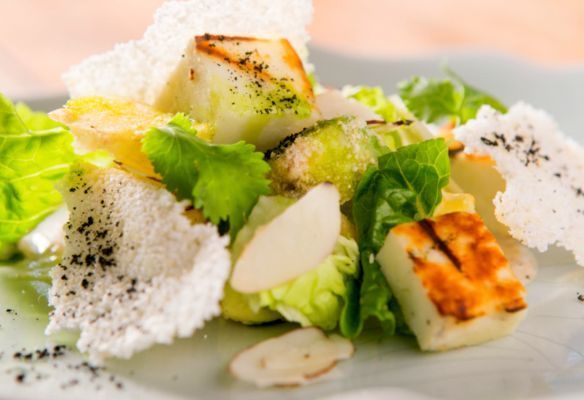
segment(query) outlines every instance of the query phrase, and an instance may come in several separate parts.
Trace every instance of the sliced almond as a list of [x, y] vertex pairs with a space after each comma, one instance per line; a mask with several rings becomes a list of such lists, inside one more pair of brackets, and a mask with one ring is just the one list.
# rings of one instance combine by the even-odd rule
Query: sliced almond
[[252, 383], [259, 387], [278, 386], [293, 386], [306, 384], [332, 371], [336, 365], [337, 361], [350, 358], [354, 352], [354, 345], [348, 340], [336, 335], [326, 336], [320, 329], [313, 327], [297, 329], [274, 338], [263, 341], [237, 354], [232, 360], [229, 366], [230, 372], [237, 378]]
[[253, 237], [244, 248], [235, 265], [230, 284], [237, 291], [244, 293], [253, 293], [273, 288], [298, 277], [318, 266], [333, 250], [341, 230], [341, 216], [339, 204], [339, 191], [331, 184], [326, 183], [317, 186], [311, 190], [297, 202], [267, 224], [258, 228]]

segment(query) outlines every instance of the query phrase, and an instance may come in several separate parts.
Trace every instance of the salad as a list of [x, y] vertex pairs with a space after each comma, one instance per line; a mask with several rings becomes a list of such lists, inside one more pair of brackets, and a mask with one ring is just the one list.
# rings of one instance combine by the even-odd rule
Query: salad
[[311, 1], [283, 2], [246, 0], [241, 2], [169, 1], [162, 6], [143, 39], [124, 44], [73, 67], [63, 76], [72, 98], [60, 108], [44, 115], [0, 96], [0, 255], [6, 265], [14, 263], [50, 285], [46, 297], [51, 308], [46, 335], [70, 329], [78, 332], [77, 349], [97, 365], [112, 357], [127, 358], [156, 344], [190, 336], [214, 317], [254, 326], [285, 321], [299, 328], [241, 351], [228, 366], [234, 376], [261, 386], [305, 384], [329, 372], [337, 361], [349, 358], [355, 350], [350, 341], [369, 329], [380, 329], [384, 335], [413, 335], [422, 351], [442, 351], [483, 343], [512, 333], [527, 313], [526, 287], [537, 271], [531, 248], [542, 251], [552, 244], [567, 248], [583, 266], [582, 229], [584, 225], [584, 149], [561, 133], [550, 115], [525, 103], [508, 106], [446, 68], [443, 77], [406, 77], [393, 94], [368, 86], [326, 87], [308, 60], [306, 27], [311, 15]]

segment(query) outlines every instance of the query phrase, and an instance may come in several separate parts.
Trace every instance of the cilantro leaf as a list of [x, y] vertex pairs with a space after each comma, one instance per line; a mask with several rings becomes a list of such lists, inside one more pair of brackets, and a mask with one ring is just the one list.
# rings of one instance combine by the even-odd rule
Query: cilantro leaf
[[446, 119], [452, 119], [458, 123], [464, 123], [470, 119], [474, 118], [482, 105], [489, 105], [501, 112], [506, 112], [507, 108], [498, 100], [486, 93], [469, 85], [453, 72], [447, 69], [448, 78], [440, 79], [430, 79], [416, 76], [407, 81], [401, 82], [398, 86], [399, 94], [407, 107], [417, 118], [430, 123]]
[[498, 111], [505, 113], [507, 112], [507, 107], [497, 99], [486, 93], [468, 84], [463, 80], [453, 71], [446, 68], [446, 72], [450, 78], [462, 86], [464, 94], [464, 100], [459, 110], [461, 123], [464, 123], [469, 120], [475, 118], [477, 113], [481, 106], [488, 105]]
[[0, 93], [0, 244], [14, 243], [36, 226], [42, 220], [60, 206], [62, 199], [54, 185], [66, 174], [74, 157], [71, 134], [64, 126], [50, 119], [46, 114], [33, 112], [23, 104], [15, 105]]
[[462, 103], [462, 94], [451, 80], [447, 79], [440, 80], [432, 79], [428, 79], [417, 76], [408, 81], [400, 83], [398, 87], [400, 96], [409, 110], [418, 118], [427, 122], [434, 122], [445, 117], [457, 117], [459, 108]]
[[179, 200], [192, 199], [192, 192], [199, 176], [194, 164], [197, 150], [205, 144], [199, 144], [200, 139], [196, 138], [196, 133], [192, 129], [192, 124], [188, 118], [178, 114], [166, 126], [158, 128], [152, 128], [145, 136], [142, 143], [142, 150], [148, 157], [153, 164], [157, 173], [161, 175], [168, 190], [175, 193]]
[[151, 129], [144, 137], [142, 149], [154, 166], [156, 172], [161, 175], [166, 186], [181, 199], [194, 199], [194, 206], [203, 210], [204, 215], [217, 225], [222, 221], [229, 221], [232, 238], [242, 226], [259, 196], [269, 193], [269, 181], [265, 178], [270, 168], [263, 158], [263, 154], [255, 151], [254, 146], [242, 142], [226, 145], [211, 144], [197, 137], [190, 120], [182, 114], [178, 114], [164, 127]]
[[361, 275], [354, 283], [341, 318], [341, 331], [345, 336], [354, 337], [359, 334], [365, 321], [371, 317], [375, 317], [387, 333], [393, 333], [396, 326], [396, 319], [390, 308], [391, 290], [374, 257], [381, 248], [389, 231], [398, 224], [420, 220], [432, 216], [435, 209], [441, 200], [441, 191], [448, 183], [450, 171], [447, 145], [443, 139], [433, 139], [400, 148], [379, 158], [378, 167], [371, 167], [364, 176], [359, 184], [353, 203], [353, 214], [360, 240], [361, 262]]

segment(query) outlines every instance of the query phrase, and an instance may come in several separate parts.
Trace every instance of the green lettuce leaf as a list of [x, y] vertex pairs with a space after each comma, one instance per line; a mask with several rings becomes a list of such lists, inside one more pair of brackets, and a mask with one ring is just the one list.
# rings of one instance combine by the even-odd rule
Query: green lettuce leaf
[[435, 79], [416, 76], [407, 81], [401, 82], [398, 86], [400, 96], [409, 110], [418, 118], [429, 123], [450, 119], [456, 123], [464, 123], [470, 119], [474, 118], [482, 105], [489, 105], [501, 112], [506, 112], [507, 108], [499, 100], [480, 90], [469, 85], [452, 71], [446, 70], [448, 77], [443, 79]]
[[361, 274], [354, 285], [345, 308], [340, 326], [343, 334], [349, 337], [355, 337], [360, 333], [364, 323], [368, 318], [373, 317], [379, 320], [384, 330], [390, 334], [394, 332], [396, 321], [390, 307], [392, 297], [390, 289], [375, 259], [375, 255], [382, 247], [388, 232], [397, 224], [420, 220], [431, 216], [442, 198], [441, 191], [449, 182], [450, 168], [447, 145], [443, 139], [433, 139], [417, 144], [406, 146], [380, 157], [378, 167], [371, 167], [359, 184], [353, 203], [353, 215], [360, 240], [361, 264]]
[[417, 143], [431, 137], [431, 135], [424, 126], [416, 121], [414, 116], [405, 110], [399, 108], [388, 98], [380, 87], [354, 86], [348, 86], [343, 89], [344, 96], [352, 98], [366, 106], [383, 118], [386, 124], [371, 124], [367, 127], [376, 132], [383, 140], [386, 145], [391, 151], [406, 144]]
[[349, 87], [344, 90], [348, 97], [352, 98], [365, 105], [380, 116], [387, 122], [393, 122], [401, 119], [404, 117], [384, 93], [380, 87], [375, 87], [360, 86], [356, 87]]
[[17, 241], [62, 204], [61, 196], [54, 186], [66, 174], [74, 157], [71, 134], [64, 126], [52, 120], [42, 113], [32, 112], [27, 106], [20, 104], [15, 106], [4, 96], [0, 94], [0, 242], [4, 248], [9, 244]]
[[254, 296], [252, 303], [280, 313], [287, 321], [296, 322], [303, 326], [317, 326], [327, 331], [336, 328], [341, 312], [346, 301], [347, 291], [347, 278], [355, 275], [357, 271], [359, 253], [357, 243], [353, 240], [340, 236], [332, 254], [328, 257], [317, 267], [290, 282], [270, 290], [263, 291]]
[[432, 215], [435, 208], [441, 201], [441, 189], [448, 183], [450, 172], [450, 165], [447, 146], [443, 139], [433, 139], [417, 144], [406, 146], [380, 157], [378, 167], [371, 167], [358, 186], [353, 205], [353, 215], [355, 219], [362, 248], [370, 250], [377, 253], [383, 245], [387, 233], [393, 226], [415, 220], [420, 220]]
[[151, 129], [144, 137], [142, 149], [154, 166], [156, 172], [161, 175], [166, 186], [181, 199], [194, 199], [194, 206], [203, 210], [204, 215], [214, 223], [229, 221], [232, 238], [245, 222], [258, 197], [269, 192], [269, 181], [265, 178], [270, 168], [263, 158], [263, 154], [255, 151], [254, 146], [242, 142], [226, 145], [211, 144], [197, 137], [190, 120], [182, 114], [177, 114], [166, 127]]

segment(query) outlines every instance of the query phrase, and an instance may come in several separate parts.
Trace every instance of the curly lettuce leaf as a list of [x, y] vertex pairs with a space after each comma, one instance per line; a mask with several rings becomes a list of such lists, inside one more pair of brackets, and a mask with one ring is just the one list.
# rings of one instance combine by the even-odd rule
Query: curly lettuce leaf
[[378, 167], [371, 167], [359, 184], [353, 203], [353, 214], [360, 240], [361, 264], [361, 274], [353, 285], [347, 304], [343, 312], [341, 323], [341, 332], [348, 337], [355, 337], [361, 332], [364, 322], [371, 317], [376, 318], [387, 333], [392, 334], [396, 326], [395, 316], [390, 307], [392, 296], [391, 291], [375, 259], [375, 255], [382, 247], [388, 232], [396, 225], [431, 217], [442, 197], [441, 190], [448, 184], [450, 173], [447, 145], [443, 139], [433, 139], [417, 144], [406, 146], [380, 157]]
[[17, 241], [62, 204], [61, 194], [55, 189], [55, 185], [67, 172], [74, 157], [71, 134], [64, 126], [50, 119], [43, 113], [34, 112], [24, 105], [15, 105], [0, 93], [0, 243], [5, 247]]
[[263, 160], [263, 154], [255, 151], [254, 146], [242, 142], [226, 145], [211, 144], [197, 137], [190, 120], [182, 114], [178, 114], [164, 127], [151, 129], [144, 137], [142, 149], [152, 163], [157, 173], [161, 175], [165, 185], [181, 199], [193, 199], [195, 207], [202, 208], [204, 216], [216, 224], [228, 220], [232, 238], [242, 226], [259, 196], [269, 192], [269, 182], [266, 178], [270, 166]]
[[404, 117], [384, 93], [380, 87], [357, 86], [359, 87], [348, 87], [344, 91], [349, 97], [354, 99], [368, 107], [386, 121], [391, 122], [402, 119]]
[[347, 291], [347, 278], [354, 276], [357, 271], [359, 253], [357, 243], [353, 240], [340, 236], [332, 254], [328, 257], [317, 267], [290, 282], [270, 290], [263, 291], [257, 294], [254, 302], [258, 305], [280, 313], [287, 321], [296, 322], [303, 326], [316, 326], [328, 331], [336, 328], [341, 312], [346, 301]]
[[385, 94], [380, 87], [356, 86], [348, 86], [343, 89], [344, 95], [357, 101], [368, 107], [377, 114], [382, 117], [386, 124], [370, 124], [368, 127], [377, 133], [383, 140], [388, 148], [393, 150], [406, 144], [417, 143], [431, 136], [423, 125], [416, 121], [413, 115], [404, 110], [397, 107]]
[[452, 71], [447, 70], [448, 77], [443, 79], [435, 79], [416, 76], [406, 81], [401, 82], [398, 86], [399, 94], [407, 108], [418, 118], [428, 123], [437, 122], [446, 119], [452, 120], [456, 123], [464, 123], [470, 119], [474, 118], [482, 105], [489, 105], [499, 111], [504, 113], [508, 110], [505, 105], [492, 96], [468, 84]]

